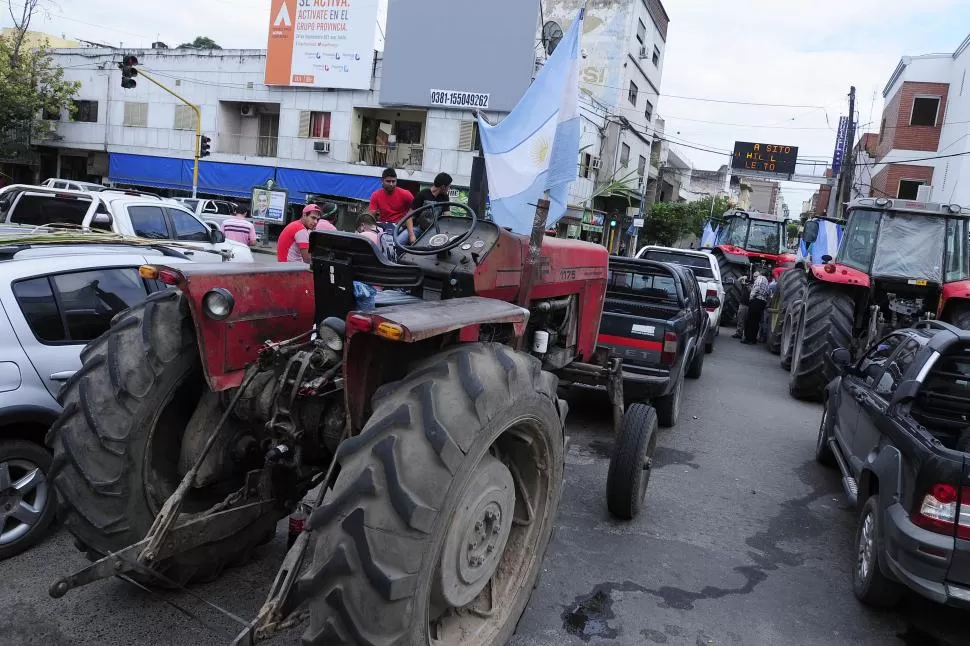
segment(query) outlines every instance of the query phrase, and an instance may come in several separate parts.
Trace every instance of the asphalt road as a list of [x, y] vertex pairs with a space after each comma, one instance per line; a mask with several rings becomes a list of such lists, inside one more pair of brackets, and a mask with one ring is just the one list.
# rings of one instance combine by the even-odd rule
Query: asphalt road
[[[813, 452], [820, 407], [791, 400], [776, 358], [759, 347], [742, 346], [722, 334], [699, 382], [689, 382], [679, 425], [661, 432], [654, 472], [640, 518], [630, 523], [615, 522], [606, 513], [604, 489], [611, 445], [608, 410], [602, 396], [577, 393], [571, 396], [570, 431], [573, 441], [567, 456], [566, 485], [556, 535], [544, 561], [544, 572], [521, 621], [512, 646], [607, 644], [737, 645], [838, 644], [928, 646], [956, 646], [970, 643], [970, 615], [910, 597], [893, 613], [872, 612], [857, 604], [850, 589], [855, 513], [844, 506], [837, 475], [814, 463]], [[281, 529], [275, 541], [258, 552], [248, 566], [230, 570], [216, 583], [192, 588], [192, 593], [148, 593], [120, 580], [100, 581], [54, 601], [45, 592], [53, 580], [86, 564], [66, 533], [60, 530], [30, 552], [0, 563], [0, 645], [97, 646], [223, 644], [238, 631], [234, 621], [202, 603], [203, 598], [248, 619], [258, 609], [285, 550], [285, 534]], [[267, 644], [293, 644], [301, 631], [295, 628]], [[164, 601], [175, 602], [198, 617], [192, 619]]]

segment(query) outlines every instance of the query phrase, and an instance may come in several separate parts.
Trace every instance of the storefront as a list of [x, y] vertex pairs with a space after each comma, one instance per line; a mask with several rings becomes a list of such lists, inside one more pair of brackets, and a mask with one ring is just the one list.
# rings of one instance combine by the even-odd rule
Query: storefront
[[583, 213], [580, 228], [580, 239], [598, 244], [603, 244], [603, 237], [605, 213], [597, 211], [587, 210]]

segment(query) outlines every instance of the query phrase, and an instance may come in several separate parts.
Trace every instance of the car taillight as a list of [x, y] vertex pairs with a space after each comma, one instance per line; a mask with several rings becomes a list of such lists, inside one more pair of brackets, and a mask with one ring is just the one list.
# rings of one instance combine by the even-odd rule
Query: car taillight
[[677, 348], [677, 337], [676, 333], [670, 332], [665, 332], [661, 356], [661, 363], [665, 365], [672, 365], [675, 363]]
[[[705, 300], [712, 298], [717, 298], [717, 291], [714, 289], [708, 289], [705, 296]], [[709, 312], [713, 312], [717, 309], [714, 307], [705, 307], [704, 309]]]
[[970, 540], [970, 488], [965, 487], [957, 488], [949, 484], [943, 483], [932, 485], [924, 496], [917, 509], [912, 512], [911, 519], [914, 524], [933, 532], [949, 535], [953, 535], [955, 529], [958, 538]]

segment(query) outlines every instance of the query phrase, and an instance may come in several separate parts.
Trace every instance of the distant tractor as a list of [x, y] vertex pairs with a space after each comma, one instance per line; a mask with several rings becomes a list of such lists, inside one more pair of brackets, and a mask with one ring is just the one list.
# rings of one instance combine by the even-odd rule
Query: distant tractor
[[[903, 200], [864, 198], [849, 203], [844, 234], [835, 257], [825, 254], [821, 264], [811, 264], [804, 271], [805, 282], [804, 297], [790, 304], [791, 320], [787, 322], [791, 355], [789, 390], [794, 397], [802, 399], [821, 399], [825, 387], [837, 372], [831, 353], [838, 348], [848, 348], [856, 358], [879, 339], [893, 330], [911, 326], [921, 320], [939, 319], [970, 330], [970, 258], [968, 254], [970, 210], [958, 206]], [[807, 223], [803, 238], [809, 245], [816, 242], [822, 227], [819, 221]]]
[[751, 277], [756, 270], [768, 276], [776, 267], [794, 264], [796, 257], [788, 252], [786, 242], [786, 219], [782, 216], [731, 208], [723, 214], [724, 224], [720, 227], [712, 253], [718, 261], [725, 294], [721, 320], [721, 325], [735, 325], [741, 297], [739, 278]]

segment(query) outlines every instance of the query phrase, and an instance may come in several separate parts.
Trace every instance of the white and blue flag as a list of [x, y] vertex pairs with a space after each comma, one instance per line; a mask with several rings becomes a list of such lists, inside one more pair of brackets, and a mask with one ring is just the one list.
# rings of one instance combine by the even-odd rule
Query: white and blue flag
[[844, 226], [828, 220], [818, 220], [819, 230], [818, 237], [812, 245], [806, 246], [804, 239], [800, 240], [796, 257], [799, 261], [810, 259], [811, 264], [822, 264], [822, 256], [827, 255], [835, 259], [844, 233]]
[[720, 230], [720, 226], [716, 229], [712, 228], [712, 223], [709, 219], [706, 223], [700, 239], [700, 249], [713, 248], [716, 244], [717, 236]]
[[491, 214], [496, 223], [519, 234], [528, 235], [532, 229], [536, 202], [549, 190], [550, 205], [546, 228], [553, 226], [566, 213], [569, 183], [577, 177], [580, 136], [579, 91], [580, 42], [585, 9], [580, 9], [578, 16], [512, 112], [498, 125], [490, 125], [479, 115], [480, 136], [486, 163]]

